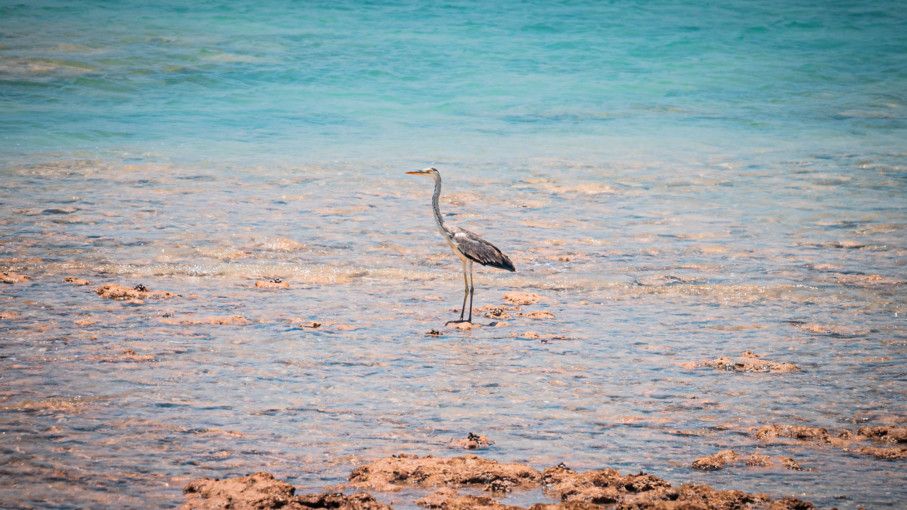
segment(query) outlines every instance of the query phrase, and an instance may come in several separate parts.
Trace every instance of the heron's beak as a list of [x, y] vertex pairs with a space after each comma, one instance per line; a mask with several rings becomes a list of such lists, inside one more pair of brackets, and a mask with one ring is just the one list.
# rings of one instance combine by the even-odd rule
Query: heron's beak
[[407, 174], [413, 175], [417, 175], [426, 174], [430, 172], [424, 170], [420, 170], [418, 171], [410, 171], [404, 172]]

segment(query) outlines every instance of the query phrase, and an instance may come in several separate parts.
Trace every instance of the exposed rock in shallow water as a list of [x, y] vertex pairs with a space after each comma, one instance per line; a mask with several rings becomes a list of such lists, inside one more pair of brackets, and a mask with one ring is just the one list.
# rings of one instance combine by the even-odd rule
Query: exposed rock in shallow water
[[182, 318], [164, 317], [160, 320], [166, 324], [187, 326], [200, 325], [221, 325], [238, 326], [247, 325], [251, 322], [244, 317], [236, 315], [234, 316], [221, 316], [199, 317], [186, 317]]
[[774, 424], [759, 427], [755, 432], [755, 438], [762, 440], [768, 440], [777, 437], [786, 437], [800, 440], [809, 441], [829, 442], [830, 435], [826, 428], [794, 425]]
[[[515, 510], [519, 507], [504, 505], [491, 498], [512, 489], [528, 489], [542, 487], [549, 496], [559, 499], [560, 503], [544, 503], [533, 505], [530, 510], [573, 510], [602, 508], [598, 505], [612, 505], [616, 508], [629, 508], [679, 509], [683, 508], [735, 510], [748, 508], [793, 509], [811, 509], [814, 505], [792, 498], [773, 500], [765, 495], [732, 490], [717, 490], [705, 485], [685, 484], [675, 488], [664, 480], [646, 473], [623, 475], [613, 469], [576, 472], [562, 464], [540, 472], [528, 466], [519, 464], [504, 464], [474, 456], [442, 458], [401, 455], [378, 460], [355, 470], [349, 477], [353, 485], [380, 490], [398, 490], [406, 486], [425, 487], [443, 487], [443, 489], [418, 501], [421, 506], [449, 510], [476, 508], [494, 510]], [[455, 489], [482, 486], [492, 494], [488, 496], [459, 495]]]
[[271, 474], [261, 472], [243, 477], [216, 480], [207, 478], [193, 481], [184, 487], [186, 502], [181, 506], [181, 510], [206, 510], [210, 509], [253, 510], [283, 509], [290, 510], [315, 509], [362, 510], [390, 510], [389, 506], [377, 502], [372, 496], [362, 493], [350, 495], [335, 493], [296, 495], [294, 486], [276, 479]]
[[682, 366], [689, 369], [700, 367], [707, 367], [722, 370], [738, 372], [765, 372], [786, 373], [799, 371], [799, 367], [793, 363], [785, 362], [779, 362], [762, 359], [760, 356], [749, 351], [745, 351], [736, 360], [726, 357], [722, 357], [712, 360], [707, 360], [696, 362], [684, 363]]
[[96, 293], [103, 298], [120, 301], [124, 301], [133, 304], [143, 304], [146, 299], [169, 299], [177, 295], [167, 291], [154, 290], [156, 291], [149, 290], [145, 285], [139, 284], [132, 287], [128, 287], [116, 284], [106, 284], [96, 289]]
[[799, 463], [795, 459], [788, 457], [779, 457], [778, 459], [785, 468], [791, 470], [798, 471], [802, 471], [803, 469]]
[[[895, 460], [907, 458], [907, 448], [904, 444], [907, 439], [907, 427], [891, 426], [869, 426], [860, 428], [856, 433], [849, 430], [842, 430], [834, 434], [823, 428], [806, 426], [775, 424], [758, 427], [754, 433], [755, 437], [763, 441], [771, 441], [777, 438], [788, 438], [801, 441], [832, 445], [847, 451], [855, 452], [886, 460]], [[887, 448], [872, 446], [863, 446], [858, 443], [872, 441], [897, 445]]]
[[637, 494], [658, 490], [662, 491], [670, 488], [670, 484], [656, 477], [642, 473], [635, 475], [622, 476], [619, 472], [611, 468], [578, 473], [562, 464], [555, 467], [546, 469], [543, 474], [542, 482], [547, 492], [565, 502], [584, 502], [598, 504], [606, 504], [619, 503], [628, 493]]
[[279, 278], [272, 278], [264, 280], [259, 280], [255, 282], [255, 288], [278, 289], [287, 289], [290, 287], [288, 282]]
[[864, 336], [870, 333], [870, 329], [848, 326], [830, 324], [808, 323], [797, 321], [790, 321], [790, 323], [802, 331], [815, 335], [838, 337], [847, 338], [860, 336]]
[[449, 445], [452, 448], [458, 448], [471, 450], [478, 449], [485, 449], [494, 443], [485, 436], [469, 432], [466, 438], [451, 441]]
[[709, 471], [722, 469], [728, 464], [734, 463], [739, 459], [739, 455], [734, 450], [723, 450], [714, 454], [696, 459], [692, 464], [693, 469]]
[[90, 281], [85, 279], [74, 277], [64, 277], [64, 282], [79, 286], [85, 286], [90, 285]]
[[867, 438], [879, 441], [891, 443], [907, 443], [907, 427], [891, 426], [869, 426], [858, 429], [858, 434]]
[[517, 338], [529, 339], [536, 340], [541, 340], [543, 344], [553, 340], [568, 340], [569, 338], [565, 336], [552, 334], [541, 334], [535, 331], [525, 331], [520, 333], [516, 332], [511, 335], [512, 337]]
[[541, 296], [535, 293], [521, 292], [508, 292], [504, 294], [503, 299], [509, 303], [516, 305], [530, 305], [536, 303], [541, 300]]
[[[300, 508], [351, 510], [391, 510], [390, 506], [378, 502], [370, 495], [366, 493], [357, 493], [348, 495], [341, 493], [330, 493], [312, 494], [298, 496], [296, 501]], [[297, 508], [291, 505], [289, 508]]]
[[403, 454], [378, 460], [355, 469], [349, 478], [352, 485], [386, 491], [395, 491], [407, 486], [420, 486], [424, 487], [451, 486], [457, 487], [470, 486], [483, 487], [490, 490], [505, 490], [516, 487], [529, 488], [538, 485], [542, 473], [526, 465], [502, 463], [473, 455], [445, 458], [429, 456], [423, 457]]
[[415, 502], [420, 506], [431, 509], [448, 510], [522, 510], [520, 507], [505, 505], [488, 496], [464, 495], [459, 494], [455, 489], [445, 488], [418, 500]]
[[907, 458], [907, 448], [883, 448], [871, 446], [866, 446], [864, 447], [860, 447], [857, 451], [863, 454], [872, 456], [882, 460], [899, 460]]
[[[813, 504], [792, 498], [773, 500], [763, 494], [751, 494], [735, 490], [718, 490], [706, 485], [684, 484], [676, 488], [664, 480], [645, 473], [622, 475], [612, 468], [578, 473], [562, 465], [544, 470], [543, 481], [547, 493], [559, 497], [563, 503], [606, 505], [614, 505], [619, 508], [679, 509], [683, 508], [722, 509], [767, 508], [776, 509], [813, 509]], [[578, 508], [571, 505], [561, 508]], [[586, 505], [579, 508], [592, 508]]]
[[519, 313], [520, 316], [532, 319], [540, 320], [547, 319], [551, 319], [556, 318], [554, 314], [548, 311], [542, 310], [538, 311], [534, 311], [525, 313]]
[[691, 467], [698, 470], [707, 471], [719, 470], [733, 464], [744, 464], [751, 467], [771, 467], [779, 465], [787, 469], [799, 471], [802, 470], [801, 466], [793, 459], [789, 457], [780, 457], [774, 458], [757, 452], [744, 457], [733, 450], [723, 450], [714, 454], [699, 458], [694, 460]]
[[484, 317], [494, 319], [509, 319], [510, 315], [508, 314], [506, 309], [502, 307], [498, 307], [491, 305], [486, 305], [476, 310], [482, 313]]
[[29, 276], [20, 274], [12, 272], [2, 272], [0, 275], [0, 282], [7, 284], [15, 284], [24, 283], [31, 280]]

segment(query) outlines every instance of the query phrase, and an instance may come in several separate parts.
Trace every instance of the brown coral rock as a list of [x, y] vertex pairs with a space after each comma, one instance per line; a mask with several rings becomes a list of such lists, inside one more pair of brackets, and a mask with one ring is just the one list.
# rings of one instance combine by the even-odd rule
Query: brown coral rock
[[723, 450], [714, 454], [696, 459], [692, 464], [693, 469], [708, 471], [723, 469], [728, 464], [734, 463], [739, 459], [739, 455], [734, 450]]
[[287, 507], [293, 498], [295, 491], [294, 487], [284, 482], [277, 480], [269, 473], [260, 472], [248, 476], [221, 480], [203, 479], [190, 482], [184, 489], [187, 500], [181, 508], [185, 510], [194, 509], [265, 509]]
[[508, 292], [504, 294], [503, 299], [508, 302], [515, 305], [530, 305], [536, 303], [541, 300], [541, 296], [535, 293], [519, 292]]
[[458, 494], [454, 489], [444, 488], [432, 494], [415, 501], [418, 505], [426, 508], [444, 510], [522, 510], [520, 507], [505, 505], [488, 496], [462, 495]]
[[797, 461], [792, 458], [788, 457], [778, 457], [784, 467], [788, 469], [798, 471], [802, 471], [803, 469]]
[[556, 316], [551, 312], [544, 310], [531, 311], [533, 312], [524, 313], [518, 314], [521, 316], [532, 319], [540, 320], [547, 319], [552, 319]]
[[25, 283], [31, 279], [26, 275], [19, 274], [12, 272], [2, 272], [0, 275], [0, 282], [7, 284], [12, 284]]
[[[851, 451], [868, 455], [885, 460], [894, 460], [907, 458], [907, 447], [900, 446], [905, 440], [905, 427], [887, 426], [861, 427], [856, 434], [848, 430], [842, 430], [835, 436], [823, 428], [803, 426], [773, 424], [760, 427], [755, 431], [756, 438], [765, 441], [780, 437], [792, 438], [799, 440], [832, 445], [847, 451]], [[853, 444], [867, 440], [888, 443], [897, 443], [899, 447], [889, 448], [883, 448], [872, 446], [864, 446], [855, 448]]]
[[[736, 490], [718, 490], [706, 485], [694, 484], [682, 484], [677, 491], [677, 501], [681, 505], [675, 506], [663, 503], [665, 497], [659, 498], [656, 494], [640, 501], [650, 503], [652, 508], [680, 508], [729, 509], [748, 508], [764, 505], [769, 502], [769, 498], [762, 494], [751, 494]], [[646, 508], [644, 505], [636, 508]], [[670, 492], [666, 495], [670, 497]]]
[[193, 317], [180, 318], [164, 317], [161, 321], [166, 324], [187, 326], [204, 325], [215, 325], [238, 326], [247, 325], [251, 322], [246, 318], [242, 316], [235, 315], [233, 316], [214, 316], [197, 318]]
[[762, 440], [769, 440], [778, 437], [784, 437], [807, 441], [829, 442], [830, 436], [828, 431], [824, 428], [804, 426], [776, 424], [773, 424], [760, 427], [755, 431], [755, 438]]
[[[494, 493], [511, 488], [531, 489], [541, 486], [548, 495], [559, 499], [560, 503], [542, 503], [531, 506], [529, 510], [588, 510], [605, 508], [624, 509], [655, 509], [672, 510], [689, 509], [740, 510], [744, 509], [805, 510], [814, 508], [810, 503], [791, 498], [773, 500], [763, 494], [751, 494], [734, 490], [718, 490], [706, 485], [686, 484], [675, 487], [660, 478], [644, 473], [623, 475], [612, 468], [578, 473], [562, 464], [548, 469], [541, 473], [527, 466], [519, 464], [505, 464], [473, 456], [442, 458], [400, 455], [376, 461], [354, 470], [350, 477], [352, 485], [368, 487], [379, 490], [398, 490], [404, 487], [442, 487], [439, 491], [417, 501], [420, 506], [445, 510], [481, 509], [486, 510], [518, 510], [519, 507], [505, 505], [494, 499]], [[457, 492], [458, 487], [473, 488], [481, 486], [493, 493], [486, 495], [462, 495]]]
[[423, 457], [412, 455], [398, 455], [381, 459], [355, 469], [350, 476], [350, 481], [357, 486], [390, 491], [399, 490], [406, 486], [420, 486], [424, 487], [447, 486], [457, 487], [468, 486], [481, 486], [486, 488], [499, 490], [515, 487], [527, 488], [537, 485], [541, 475], [538, 471], [528, 466], [517, 464], [502, 463], [473, 455], [445, 458], [427, 456]]
[[255, 287], [258, 288], [281, 289], [288, 289], [290, 284], [286, 281], [279, 278], [271, 278], [264, 280], [259, 280], [255, 282]]
[[562, 501], [562, 505], [538, 505], [532, 510], [576, 509], [583, 510], [594, 507], [589, 505], [613, 505], [621, 509], [684, 509], [688, 508], [705, 509], [738, 509], [779, 505], [777, 509], [794, 508], [812, 508], [811, 504], [792, 499], [772, 502], [767, 496], [732, 490], [718, 490], [705, 485], [685, 484], [675, 489], [668, 482], [649, 474], [622, 475], [613, 469], [606, 469], [581, 473], [577, 473], [563, 465], [544, 470], [543, 481], [549, 494], [559, 497]]
[[697, 459], [692, 463], [692, 467], [699, 470], [708, 471], [719, 470], [734, 464], [744, 464], [749, 467], [771, 468], [780, 465], [787, 469], [794, 470], [803, 470], [800, 466], [793, 458], [785, 457], [778, 457], [774, 458], [757, 452], [752, 453], [746, 457], [742, 457], [732, 450], [724, 450], [711, 455]]
[[744, 461], [747, 466], [756, 467], [767, 467], [773, 464], [771, 457], [763, 454], [757, 453], [753, 453], [744, 459]]
[[882, 460], [898, 460], [907, 458], [907, 448], [882, 448], [869, 446], [858, 448], [858, 452], [875, 457]]
[[571, 502], [566, 502], [554, 504], [535, 504], [530, 507], [529, 510], [601, 510], [602, 506], [591, 503], [576, 501]]
[[103, 298], [114, 300], [129, 302], [135, 304], [141, 304], [148, 299], [167, 299], [177, 296], [171, 292], [155, 290], [155, 291], [150, 290], [144, 285], [140, 284], [133, 287], [128, 287], [116, 284], [106, 284], [96, 289], [96, 293]]
[[466, 438], [451, 441], [449, 445], [452, 448], [458, 448], [471, 450], [478, 449], [485, 449], [494, 443], [485, 436], [469, 432]]
[[495, 307], [487, 307], [483, 312], [484, 317], [488, 318], [497, 319], [507, 319], [511, 317], [504, 308], [500, 307]]
[[858, 429], [858, 434], [873, 440], [891, 443], [903, 443], [907, 442], [907, 427], [889, 426], [869, 426]]
[[791, 497], [787, 497], [772, 502], [769, 506], [769, 510], [812, 510], [816, 507], [811, 503], [807, 502]]
[[366, 493], [357, 493], [349, 495], [341, 493], [325, 493], [323, 494], [314, 494], [297, 496], [296, 500], [287, 508], [294, 509], [326, 509], [349, 510], [391, 510], [390, 506], [381, 503], [377, 501], [370, 495]]
[[793, 363], [785, 362], [779, 362], [762, 359], [760, 356], [749, 351], [745, 351], [735, 360], [726, 357], [722, 357], [712, 360], [707, 360], [684, 366], [692, 368], [699, 367], [707, 367], [722, 370], [740, 372], [763, 372], [786, 373], [799, 371], [799, 367]]
[[331, 493], [295, 496], [295, 488], [291, 485], [276, 479], [269, 473], [260, 472], [247, 476], [221, 480], [203, 479], [192, 481], [184, 489], [187, 501], [182, 505], [181, 510], [209, 510], [220, 509], [243, 510], [263, 510], [274, 509], [299, 510], [316, 508], [323, 509], [327, 508], [342, 510], [391, 510], [388, 506], [377, 502], [372, 496], [362, 493], [349, 495]]
[[597, 504], [609, 504], [621, 502], [629, 494], [637, 494], [656, 490], [663, 491], [672, 488], [667, 482], [651, 475], [643, 473], [624, 476], [614, 469], [604, 469], [578, 473], [562, 464], [555, 467], [546, 469], [543, 473], [542, 480], [547, 492], [566, 502], [576, 501]]

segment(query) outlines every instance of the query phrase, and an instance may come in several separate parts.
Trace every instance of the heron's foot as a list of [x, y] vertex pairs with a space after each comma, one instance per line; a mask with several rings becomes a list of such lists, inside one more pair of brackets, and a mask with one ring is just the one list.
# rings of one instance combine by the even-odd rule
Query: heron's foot
[[446, 321], [445, 326], [452, 324], [470, 323], [471, 325], [472, 321], [470, 320], [463, 319], [460, 319], [456, 320]]

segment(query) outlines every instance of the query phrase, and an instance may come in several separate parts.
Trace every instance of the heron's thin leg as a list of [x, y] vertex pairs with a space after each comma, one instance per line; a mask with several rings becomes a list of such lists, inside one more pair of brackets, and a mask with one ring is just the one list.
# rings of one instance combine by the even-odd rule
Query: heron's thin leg
[[469, 315], [468, 322], [472, 322], [473, 299], [474, 289], [474, 284], [473, 265], [471, 261], [469, 264], [469, 271], [470, 275], [469, 282]]
[[469, 292], [469, 282], [467, 276], [467, 271], [466, 264], [467, 263], [463, 262], [464, 280], [464, 296], [462, 306], [461, 304], [460, 321], [464, 320], [463, 319], [465, 310], [467, 296]]

